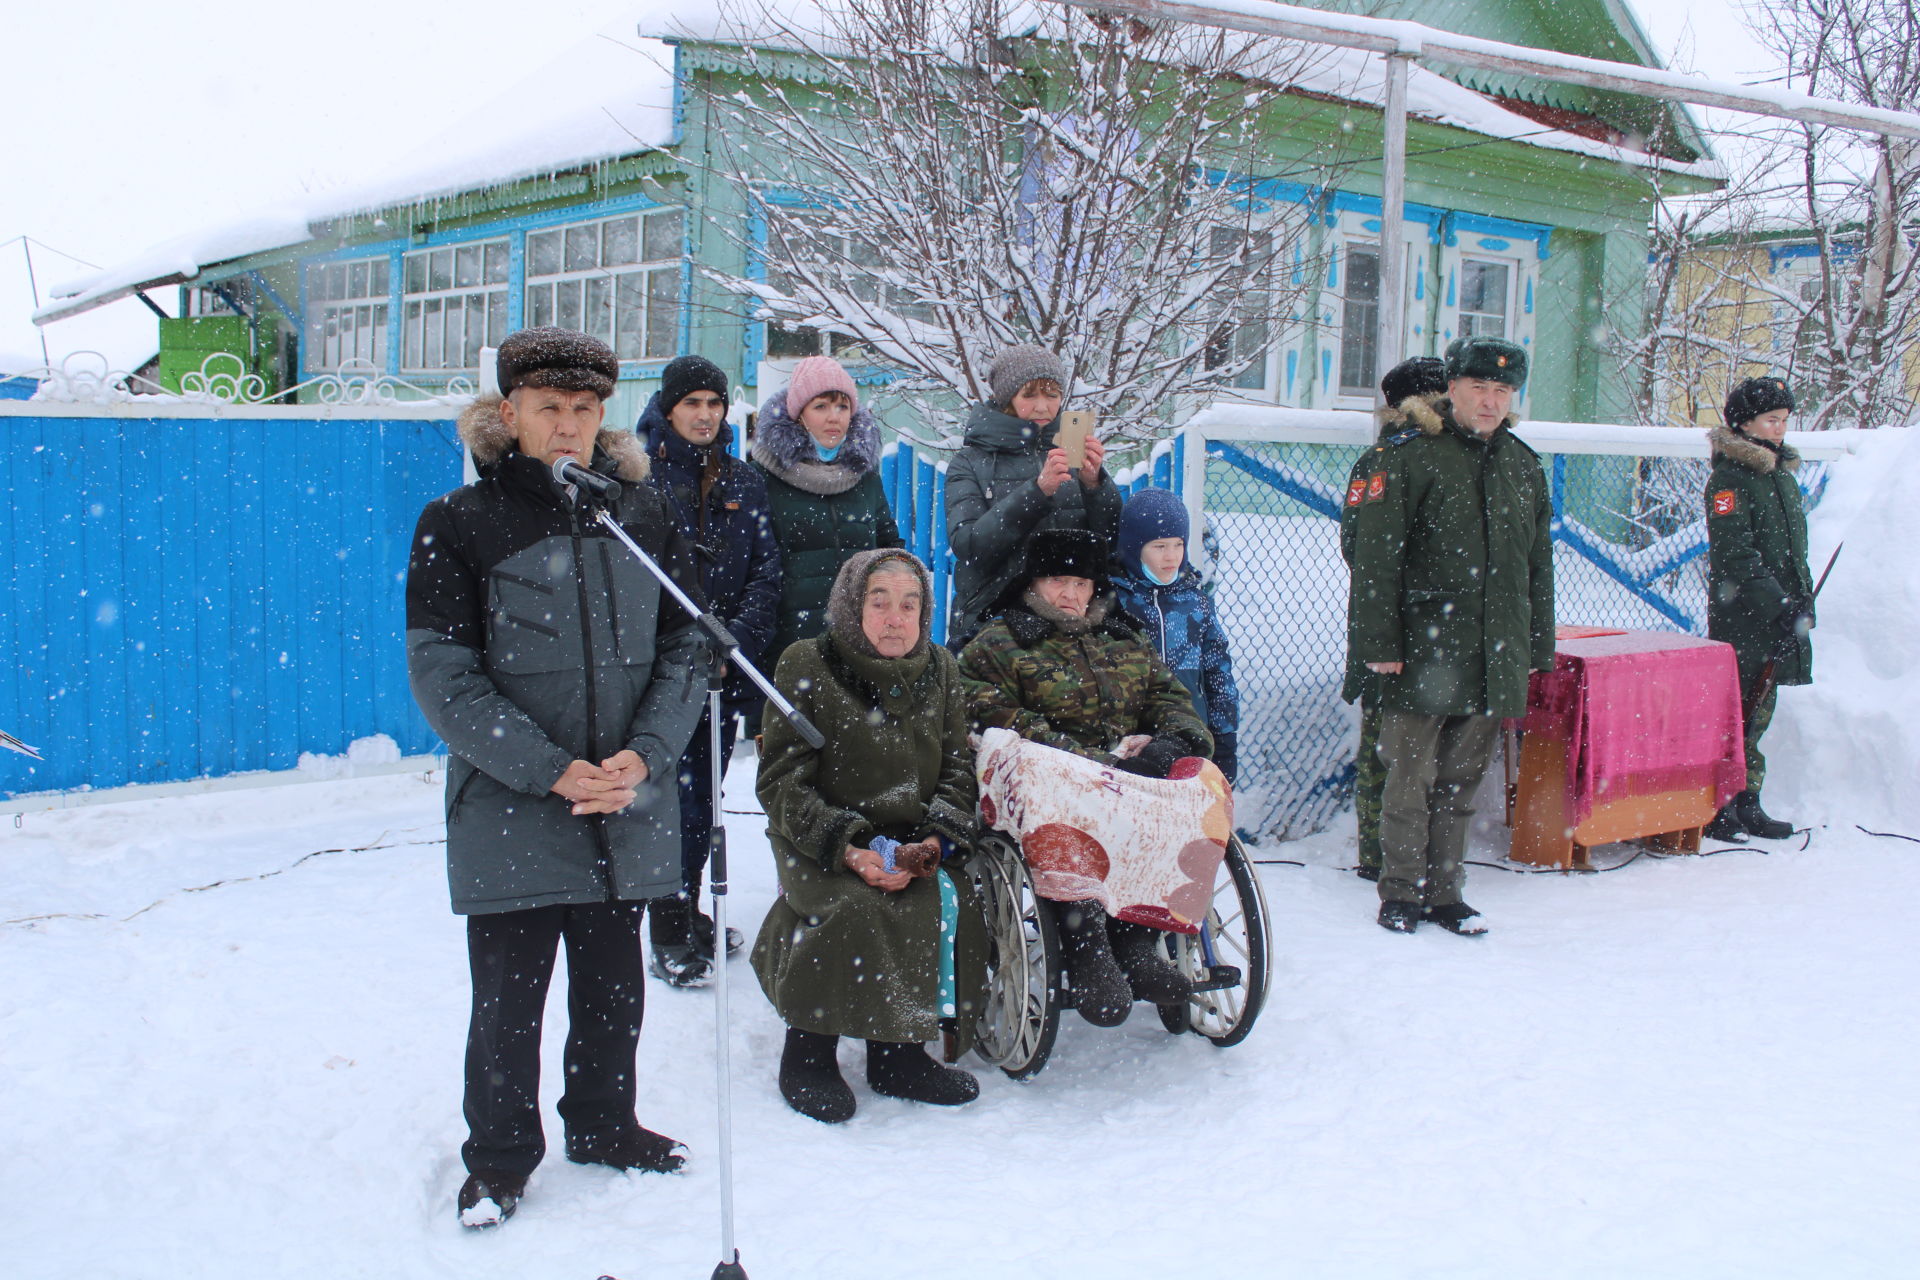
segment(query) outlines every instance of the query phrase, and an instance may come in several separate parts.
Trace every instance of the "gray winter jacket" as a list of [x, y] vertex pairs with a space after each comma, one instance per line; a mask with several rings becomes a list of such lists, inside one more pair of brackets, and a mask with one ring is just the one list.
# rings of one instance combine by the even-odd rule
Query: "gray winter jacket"
[[1026, 541], [1040, 529], [1071, 527], [1092, 531], [1111, 546], [1117, 541], [1122, 499], [1111, 477], [1103, 471], [1097, 488], [1089, 490], [1073, 475], [1049, 499], [1036, 482], [1053, 443], [1055, 426], [1038, 427], [980, 403], [970, 412], [962, 447], [949, 462], [945, 493], [948, 538], [955, 560], [951, 614], [946, 643], [956, 649], [978, 629], [985, 616], [1016, 575]]
[[[633, 556], [564, 496], [543, 464], [518, 452], [498, 416], [497, 399], [480, 401], [463, 413], [460, 424], [481, 478], [428, 504], [417, 523], [407, 580], [407, 659], [414, 698], [450, 751], [446, 798], [448, 872], [455, 913], [485, 914], [564, 904], [643, 899], [676, 893], [682, 885], [677, 766], [704, 703], [705, 660], [694, 628]], [[689, 548], [645, 478], [647, 460], [629, 432], [601, 431], [592, 465], [627, 482], [615, 508], [622, 527], [699, 599]], [[550, 788], [575, 758], [597, 763], [629, 747], [645, 761], [649, 776], [632, 805], [619, 814], [579, 816]]]

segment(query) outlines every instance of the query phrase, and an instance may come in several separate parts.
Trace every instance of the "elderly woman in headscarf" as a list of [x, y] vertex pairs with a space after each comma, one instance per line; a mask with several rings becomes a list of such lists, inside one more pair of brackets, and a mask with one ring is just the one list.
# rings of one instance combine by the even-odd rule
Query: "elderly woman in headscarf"
[[949, 871], [971, 852], [976, 792], [965, 686], [953, 656], [930, 640], [931, 577], [918, 559], [901, 549], [877, 549], [853, 554], [840, 569], [828, 598], [826, 634], [790, 645], [778, 664], [774, 682], [827, 739], [816, 751], [777, 714], [766, 717], [757, 791], [766, 810], [781, 892], [759, 932], [752, 959], [763, 989], [788, 1027], [779, 1075], [781, 1094], [796, 1111], [827, 1123], [849, 1120], [856, 1110], [855, 1095], [839, 1072], [836, 1050], [841, 1035], [867, 1040], [866, 1082], [878, 1094], [939, 1105], [963, 1105], [979, 1093], [974, 1076], [934, 1061], [924, 1045], [944, 1038], [950, 1062], [969, 1046], [985, 980], [984, 928], [964, 876]]
[[[1133, 813], [1162, 800], [1165, 788], [1129, 789], [1111, 775], [1114, 770], [1154, 779], [1202, 774], [1198, 761], [1179, 771], [1179, 762], [1211, 756], [1213, 741], [1182, 682], [1114, 601], [1107, 577], [1107, 543], [1087, 531], [1062, 527], [1035, 534], [995, 616], [962, 651], [960, 669], [974, 683], [970, 710], [978, 728], [1010, 730], [1021, 738], [1092, 762], [1109, 770], [1048, 770], [1053, 786], [1100, 790], [1095, 806], [1116, 815], [1116, 825], [1124, 829]], [[1060, 900], [1040, 875], [1039, 891], [1052, 899], [1073, 1001], [1083, 1017], [1101, 1027], [1123, 1023], [1136, 999], [1169, 1006], [1189, 998], [1192, 987], [1162, 954], [1156, 927], [1112, 918], [1099, 900]], [[1216, 829], [1185, 833], [1178, 817], [1157, 826], [1178, 837], [1164, 855], [1191, 869], [1195, 888], [1205, 895], [1225, 837], [1224, 805], [1194, 794]], [[1106, 876], [1108, 851], [1079, 827], [1061, 834], [1098, 863], [1086, 878], [1066, 877], [1061, 882], [1086, 884]], [[1166, 925], [1190, 928], [1192, 915], [1164, 918]], [[1202, 900], [1179, 899], [1189, 912], [1205, 913]], [[1214, 769], [1215, 797], [1224, 803], [1225, 783]], [[1036, 864], [1036, 849], [1022, 846], [1030, 866]], [[991, 754], [983, 744], [982, 769]]]

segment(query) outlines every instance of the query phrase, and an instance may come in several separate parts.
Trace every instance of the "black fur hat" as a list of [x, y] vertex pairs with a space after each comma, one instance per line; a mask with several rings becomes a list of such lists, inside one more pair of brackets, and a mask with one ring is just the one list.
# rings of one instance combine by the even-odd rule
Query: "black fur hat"
[[1388, 371], [1382, 379], [1381, 388], [1386, 404], [1396, 406], [1412, 395], [1444, 394], [1447, 387], [1445, 362], [1439, 358], [1430, 356], [1416, 356], [1401, 362]]
[[540, 327], [516, 331], [502, 342], [496, 353], [497, 380], [502, 396], [509, 395], [518, 387], [592, 392], [604, 401], [612, 395], [619, 375], [619, 362], [611, 347], [585, 333], [556, 327]]
[[1058, 528], [1038, 531], [1028, 542], [1022, 569], [1018, 582], [1023, 589], [1037, 578], [1061, 576], [1084, 577], [1093, 581], [1097, 590], [1104, 589], [1108, 580], [1108, 564], [1112, 550], [1106, 540], [1091, 532], [1076, 528]]
[[1737, 429], [1765, 413], [1778, 409], [1794, 410], [1795, 398], [1783, 380], [1771, 377], [1746, 378], [1729, 392], [1725, 407], [1725, 418], [1731, 428]]

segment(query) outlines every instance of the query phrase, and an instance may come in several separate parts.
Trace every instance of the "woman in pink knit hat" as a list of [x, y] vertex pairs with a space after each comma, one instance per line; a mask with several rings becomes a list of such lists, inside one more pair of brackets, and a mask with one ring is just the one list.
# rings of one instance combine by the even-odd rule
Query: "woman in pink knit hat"
[[829, 356], [801, 359], [786, 386], [775, 390], [761, 403], [750, 460], [765, 473], [775, 539], [782, 553], [783, 585], [776, 632], [766, 652], [766, 666], [771, 670], [788, 644], [824, 633], [826, 603], [840, 566], [856, 551], [904, 547], [877, 472], [881, 440], [878, 422], [860, 403], [856, 385], [846, 369]]

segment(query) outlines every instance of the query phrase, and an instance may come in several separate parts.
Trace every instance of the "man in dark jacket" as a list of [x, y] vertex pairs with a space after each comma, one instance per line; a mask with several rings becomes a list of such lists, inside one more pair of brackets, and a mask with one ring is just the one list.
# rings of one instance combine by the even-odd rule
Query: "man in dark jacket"
[[1044, 529], [1077, 528], [1096, 534], [1110, 552], [1115, 544], [1123, 502], [1114, 481], [1104, 470], [1101, 441], [1089, 435], [1084, 464], [1076, 474], [1065, 451], [1054, 444], [1069, 375], [1059, 355], [1035, 345], [1010, 347], [996, 355], [989, 369], [990, 401], [974, 406], [968, 417], [963, 446], [949, 462], [945, 491], [946, 528], [954, 559], [952, 605], [946, 644], [957, 652], [977, 630], [1019, 570], [1020, 553], [1032, 534]]
[[1448, 398], [1430, 406], [1416, 398], [1403, 402], [1414, 424], [1371, 453], [1363, 486], [1347, 495], [1354, 503], [1348, 661], [1350, 679], [1362, 668], [1377, 675], [1382, 714], [1379, 750], [1387, 768], [1382, 821], [1381, 926], [1409, 933], [1425, 918], [1458, 933], [1484, 933], [1476, 912], [1461, 900], [1464, 852], [1474, 796], [1490, 758], [1500, 718], [1524, 714], [1530, 670], [1550, 670], [1554, 651], [1550, 495], [1537, 455], [1513, 434], [1508, 409], [1528, 370], [1525, 349], [1500, 339], [1470, 338], [1450, 349], [1446, 362]]
[[[1783, 381], [1756, 377], [1739, 383], [1727, 398], [1725, 427], [1710, 432], [1714, 464], [1705, 492], [1709, 548], [1709, 636], [1734, 646], [1743, 700], [1747, 785], [1715, 818], [1706, 833], [1714, 840], [1740, 840], [1746, 835], [1782, 840], [1793, 833], [1791, 824], [1770, 818], [1760, 804], [1767, 764], [1758, 744], [1774, 713], [1779, 686], [1811, 683], [1812, 654], [1809, 633], [1814, 623], [1813, 585], [1808, 558], [1806, 518], [1797, 473], [1801, 456], [1783, 441], [1795, 399]], [[1762, 675], [1770, 658], [1775, 665], [1762, 690]]]
[[[728, 382], [723, 370], [700, 356], [680, 356], [663, 370], [661, 388], [648, 403], [637, 425], [651, 464], [650, 478], [696, 551], [707, 605], [731, 631], [747, 661], [759, 663], [775, 630], [781, 591], [781, 558], [772, 527], [764, 478], [759, 471], [729, 453], [733, 430], [727, 422]], [[713, 843], [711, 726], [703, 715], [679, 767], [684, 888], [680, 897], [657, 900], [651, 908], [652, 971], [672, 986], [702, 986], [711, 980], [714, 949], [713, 922], [696, 904]], [[742, 671], [729, 672], [722, 696], [721, 773], [726, 771], [737, 735], [736, 717], [756, 708], [762, 696]], [[743, 936], [729, 929], [727, 953], [739, 950]]]
[[[1447, 392], [1443, 360], [1423, 355], [1403, 361], [1384, 376], [1380, 384], [1385, 406], [1376, 411], [1376, 447], [1362, 453], [1351, 469], [1340, 518], [1342, 555], [1352, 570], [1355, 515], [1364, 500], [1367, 480], [1374, 463], [1373, 454], [1387, 447], [1387, 442], [1415, 425], [1405, 402], [1417, 397], [1430, 409]], [[1378, 882], [1382, 867], [1381, 816], [1387, 769], [1378, 752], [1381, 713], [1376, 688], [1379, 677], [1362, 666], [1350, 666], [1342, 694], [1344, 702], [1360, 701], [1362, 721], [1355, 763], [1355, 799], [1359, 877]]]
[[567, 943], [569, 1024], [562, 1115], [570, 1161], [664, 1171], [680, 1167], [679, 1145], [635, 1121], [635, 1057], [646, 977], [638, 955], [642, 902], [680, 887], [677, 796], [669, 780], [699, 713], [705, 663], [691, 622], [550, 470], [564, 456], [627, 482], [610, 505], [627, 533], [696, 593], [690, 551], [645, 479], [646, 459], [631, 434], [600, 429], [619, 365], [611, 349], [584, 334], [549, 328], [511, 334], [497, 353], [501, 396], [482, 397], [459, 420], [481, 478], [428, 504], [418, 522], [407, 575], [407, 653], [412, 692], [431, 726], [448, 743], [447, 856], [454, 911], [466, 916], [473, 994], [466, 1064], [467, 1170], [457, 1205], [466, 1226], [494, 1225], [510, 1214], [545, 1148], [538, 1106], [540, 1028], [557, 942]]

